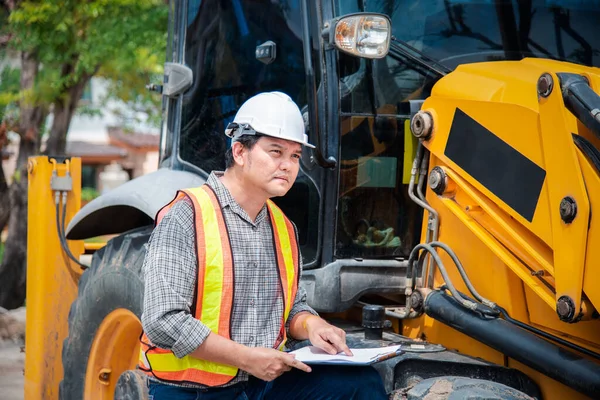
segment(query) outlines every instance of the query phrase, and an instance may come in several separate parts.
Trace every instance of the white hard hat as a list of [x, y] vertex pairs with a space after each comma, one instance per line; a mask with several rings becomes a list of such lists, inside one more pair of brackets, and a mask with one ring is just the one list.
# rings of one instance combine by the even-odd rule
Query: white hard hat
[[316, 147], [308, 143], [308, 138], [305, 132], [305, 126], [303, 117], [298, 107], [295, 103], [287, 94], [280, 92], [266, 92], [255, 95], [242, 104], [235, 117], [232, 123], [229, 123], [224, 133], [235, 141], [241, 136], [246, 135], [253, 135], [260, 134], [291, 141], [299, 143], [310, 148]]

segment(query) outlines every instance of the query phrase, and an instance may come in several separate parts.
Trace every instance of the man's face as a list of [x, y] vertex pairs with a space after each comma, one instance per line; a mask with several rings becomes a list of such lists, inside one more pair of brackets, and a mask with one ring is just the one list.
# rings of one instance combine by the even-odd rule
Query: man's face
[[300, 143], [264, 136], [262, 136], [250, 151], [246, 150], [242, 153], [244, 163], [242, 170], [245, 178], [251, 186], [266, 194], [269, 198], [285, 195], [289, 190], [295, 181], [299, 170], [299, 164], [302, 151], [302, 147]]

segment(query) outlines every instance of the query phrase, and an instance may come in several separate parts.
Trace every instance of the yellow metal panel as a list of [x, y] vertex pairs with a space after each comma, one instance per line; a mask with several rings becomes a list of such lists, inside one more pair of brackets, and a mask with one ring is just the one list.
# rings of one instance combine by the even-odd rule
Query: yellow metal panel
[[[449, 245], [455, 252], [466, 270], [471, 281], [480, 294], [504, 307], [515, 318], [528, 323], [528, 319], [523, 288], [523, 282], [506, 264], [490, 244], [488, 236], [478, 236], [478, 230], [474, 229], [476, 222], [469, 214], [463, 212], [456, 214], [446, 206], [449, 202], [428, 190], [426, 199], [439, 213], [441, 222], [439, 240]], [[450, 257], [444, 252], [439, 252], [441, 258], [452, 281], [459, 291], [469, 293]], [[443, 282], [440, 274], [436, 271], [434, 287], [440, 286]], [[432, 155], [434, 165], [439, 161]], [[422, 242], [426, 238], [422, 237]]]
[[600, 320], [595, 320], [581, 321], [575, 324], [569, 324], [559, 320], [553, 307], [550, 307], [542, 302], [535, 294], [528, 289], [525, 290], [529, 314], [531, 323], [544, 330], [553, 334], [560, 336], [565, 339], [596, 352], [600, 352], [600, 337], [598, 334], [600, 331]]
[[465, 215], [459, 207], [452, 200], [446, 200], [446, 205], [466, 226], [470, 228], [479, 239], [484, 242], [487, 247], [525, 283], [542, 299], [549, 305], [553, 306], [555, 302], [554, 297], [550, 291], [529, 273], [519, 260], [511, 253], [496, 239], [487, 233], [481, 226]]
[[[552, 229], [548, 212], [548, 207], [543, 204], [548, 200], [543, 196], [546, 192], [542, 191], [532, 222], [527, 220], [513, 210], [492, 192], [468, 174], [445, 155], [445, 150], [455, 111], [458, 108], [474, 119], [480, 124], [537, 165], [544, 168], [544, 158], [542, 151], [538, 122], [538, 114], [526, 108], [514, 105], [498, 103], [470, 101], [442, 98], [429, 98], [424, 105], [425, 110], [435, 110], [435, 134], [431, 140], [424, 142], [425, 146], [442, 161], [442, 165], [447, 165], [459, 173], [461, 177], [491, 200], [501, 209], [541, 239], [548, 245], [552, 246]], [[528, 135], [516, 134], [514, 132], [528, 132]], [[468, 86], [469, 82], [463, 82], [461, 86]]]
[[[440, 164], [448, 167], [483, 195], [482, 201], [489, 205], [485, 218], [479, 218], [471, 212], [472, 217], [500, 240], [512, 251], [522, 254], [529, 269], [550, 273], [546, 278], [556, 289], [554, 303], [564, 294], [574, 301], [576, 310], [580, 310], [588, 235], [589, 202], [571, 133], [580, 131], [589, 137], [588, 132], [564, 106], [557, 76], [553, 75], [555, 89], [548, 98], [538, 99], [536, 84], [540, 76], [548, 71], [573, 72], [586, 75], [596, 87], [600, 87], [600, 76], [591, 69], [550, 61], [525, 60], [520, 62], [486, 63], [462, 66], [435, 85], [432, 95], [422, 107], [434, 115], [434, 137], [425, 143], [426, 147], [440, 159]], [[546, 176], [531, 222], [513, 210], [493, 193], [444, 155], [455, 109], [460, 109], [497, 137], [545, 171]], [[567, 195], [577, 202], [577, 216], [571, 224], [563, 223], [559, 213], [560, 202]], [[492, 213], [488, 210], [495, 207], [500, 209]], [[532, 233], [538, 238], [532, 238], [528, 232]], [[589, 313], [588, 306], [581, 306]], [[486, 204], [475, 203], [481, 207]], [[544, 241], [540, 246], [538, 239]]]
[[[556, 300], [564, 295], [568, 296], [574, 301], [577, 316], [580, 307], [583, 283], [583, 277], [589, 218], [590, 211], [589, 202], [572, 137], [574, 116], [565, 108], [557, 75], [552, 75], [555, 83], [555, 89], [548, 98], [540, 98], [540, 122], [543, 140], [542, 139], [546, 170], [553, 238], [554, 260], [556, 287]], [[559, 212], [560, 202], [566, 195], [571, 197], [577, 202], [577, 217], [569, 224], [562, 222]]]
[[[549, 71], [571, 72], [588, 76], [592, 76], [590, 68], [583, 66], [556, 61], [533, 58], [517, 62], [507, 61], [499, 61], [459, 65], [453, 73], [446, 76], [434, 86], [432, 93], [433, 97], [444, 97], [461, 100], [472, 100], [498, 102], [517, 104], [535, 111], [539, 109], [536, 87], [537, 80], [542, 73]], [[593, 87], [598, 92], [599, 86]]]
[[[554, 75], [554, 91], [548, 99], [538, 100], [536, 85], [542, 73], [554, 71], [579, 73], [587, 77], [596, 91], [600, 89], [599, 70], [556, 62], [530, 59], [519, 62], [499, 62], [463, 65], [437, 83], [422, 108], [434, 116], [434, 136], [424, 143], [430, 152], [430, 169], [436, 166], [444, 167], [448, 180], [448, 191], [440, 196], [428, 191], [426, 200], [440, 213], [440, 241], [447, 243], [455, 251], [480, 294], [506, 308], [512, 317], [597, 352], [600, 346], [600, 320], [584, 320], [571, 324], [560, 321], [555, 310], [557, 298], [566, 293], [587, 311], [586, 319], [600, 302], [600, 248], [590, 246], [600, 239], [600, 218], [589, 210], [600, 201], [600, 179], [598, 173], [574, 146], [571, 133], [580, 134], [598, 146], [600, 142], [564, 107], [558, 80]], [[457, 107], [513, 149], [544, 170], [546, 174], [531, 222], [525, 219], [444, 154]], [[438, 342], [448, 347], [501, 364], [505, 363], [525, 372], [537, 382], [548, 399], [578, 399], [585, 398], [563, 385], [509, 359], [504, 360], [497, 352], [426, 317], [403, 321], [403, 334]], [[569, 226], [562, 221], [559, 214], [560, 200], [567, 195], [576, 199], [578, 208], [577, 218]], [[441, 257], [456, 288], [466, 293], [466, 288], [449, 257], [443, 252]], [[440, 275], [436, 272], [434, 287], [443, 284]]]
[[542, 269], [552, 274], [554, 270], [552, 263], [553, 258], [552, 249], [540, 241], [538, 237], [521, 225], [515, 222], [513, 218], [500, 207], [469, 184], [457, 174], [451, 170], [445, 170], [449, 178], [458, 189], [454, 195], [452, 200], [448, 199], [444, 200], [456, 202], [461, 211], [466, 213], [506, 247], [510, 251], [523, 261], [528, 263], [529, 267], [535, 271]]
[[[70, 307], [77, 294], [77, 283], [82, 272], [79, 266], [69, 260], [62, 250], [57, 232], [54, 196], [50, 188], [50, 184], [53, 168], [47, 157], [34, 157], [29, 159], [29, 169], [27, 263], [27, 305], [25, 371], [25, 399], [58, 399], [58, 384], [63, 376], [61, 356], [63, 342], [68, 332], [67, 320]], [[80, 206], [81, 164], [79, 158], [71, 158], [70, 171], [73, 181], [73, 190], [67, 194], [67, 225]], [[83, 251], [83, 241], [69, 241], [71, 251], [77, 258]], [[66, 173], [66, 164], [57, 164], [59, 176]]]
[[[583, 289], [585, 294], [589, 299], [597, 310], [600, 309], [600, 287], [598, 284], [600, 281], [600, 246], [596, 245], [600, 242], [600, 212], [591, 212], [590, 227], [588, 231], [588, 244], [586, 252], [586, 261], [584, 275]], [[592, 210], [600, 210], [600, 177], [595, 169], [580, 151], [578, 157], [583, 174]]]

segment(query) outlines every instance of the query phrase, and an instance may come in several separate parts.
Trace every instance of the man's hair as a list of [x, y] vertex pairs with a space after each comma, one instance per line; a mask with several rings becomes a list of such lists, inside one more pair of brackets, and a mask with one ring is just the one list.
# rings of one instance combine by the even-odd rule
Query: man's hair
[[[262, 136], [263, 135], [243, 135], [236, 141], [243, 145], [242, 146], [250, 151]], [[228, 169], [234, 165], [234, 159], [232, 153], [232, 146], [225, 152], [225, 168]]]

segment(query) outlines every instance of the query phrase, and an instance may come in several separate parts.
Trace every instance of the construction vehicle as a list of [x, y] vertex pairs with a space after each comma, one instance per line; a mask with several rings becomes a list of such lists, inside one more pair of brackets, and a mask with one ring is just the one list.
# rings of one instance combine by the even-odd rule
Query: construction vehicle
[[[460, 397], [565, 399], [600, 398], [600, 247], [592, 245], [600, 240], [600, 204], [600, 42], [597, 30], [600, 8], [597, 1], [525, 0], [495, 0], [297, 1], [171, 1], [169, 39], [164, 83], [152, 86], [164, 96], [159, 170], [124, 184], [80, 208], [80, 159], [42, 156], [30, 160], [25, 399], [85, 399], [144, 398], [144, 378], [136, 372], [143, 292], [142, 262], [156, 211], [173, 198], [177, 189], [203, 185], [210, 171], [223, 169], [223, 154], [229, 144], [222, 132], [244, 100], [259, 91], [284, 90], [304, 109], [310, 139], [318, 148], [304, 153], [298, 180], [286, 197], [275, 199], [297, 226], [304, 265], [302, 281], [310, 304], [326, 318], [347, 329], [350, 346], [377, 346], [391, 342], [403, 344], [404, 354], [376, 365], [389, 392], [401, 390], [409, 398], [422, 398], [436, 387]], [[82, 240], [103, 235], [116, 235], [105, 244], [87, 244]]]

